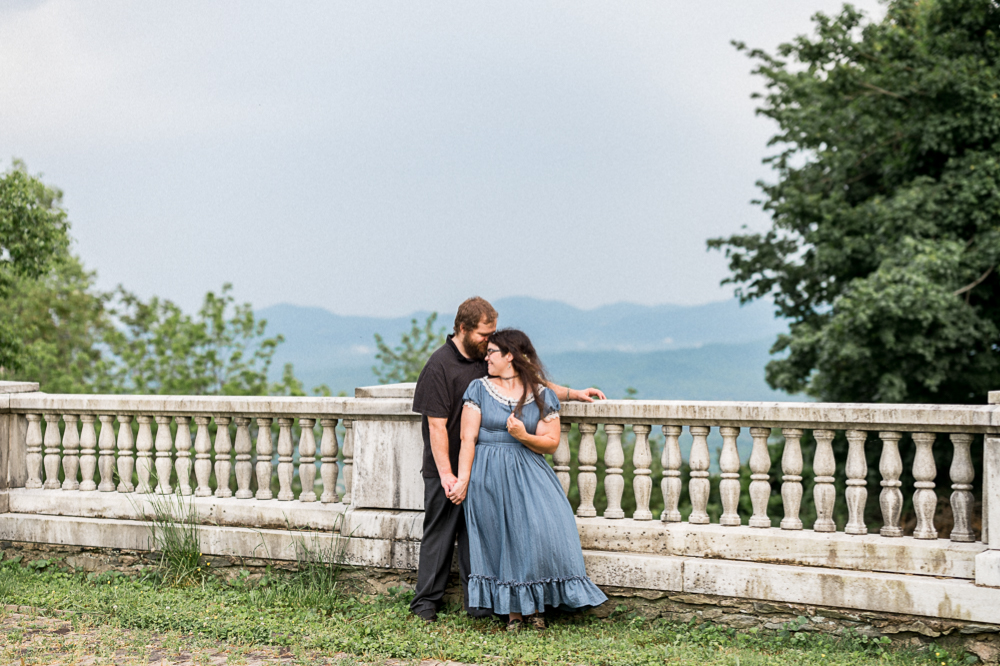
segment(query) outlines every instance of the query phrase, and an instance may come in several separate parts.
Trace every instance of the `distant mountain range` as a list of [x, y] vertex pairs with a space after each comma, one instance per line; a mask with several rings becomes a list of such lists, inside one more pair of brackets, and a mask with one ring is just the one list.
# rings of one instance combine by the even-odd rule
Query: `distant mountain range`
[[[599, 385], [610, 397], [623, 398], [627, 387], [635, 388], [640, 399], [753, 400], [790, 399], [785, 394], [771, 390], [764, 381], [764, 366], [769, 359], [768, 350], [776, 335], [787, 328], [783, 322], [774, 318], [768, 304], [756, 303], [741, 307], [736, 300], [693, 306], [643, 306], [624, 302], [585, 311], [561, 302], [518, 297], [493, 301], [500, 314], [500, 326], [515, 326], [528, 332], [554, 380], [576, 386]], [[285, 340], [275, 355], [274, 374], [287, 362], [294, 363], [297, 376], [309, 387], [325, 383], [336, 392], [352, 393], [354, 387], [376, 383], [373, 371], [375, 349], [375, 332], [394, 345], [415, 319], [422, 324], [429, 313], [421, 310], [405, 317], [389, 318], [342, 316], [320, 308], [280, 304], [257, 311], [258, 316], [268, 321], [267, 334], [283, 333]], [[451, 330], [453, 312], [440, 314], [439, 323]]]

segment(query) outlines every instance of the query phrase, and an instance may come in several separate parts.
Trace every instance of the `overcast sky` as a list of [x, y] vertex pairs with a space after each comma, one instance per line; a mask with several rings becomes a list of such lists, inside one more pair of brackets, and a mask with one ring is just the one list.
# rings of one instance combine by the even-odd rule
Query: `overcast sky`
[[[837, 11], [842, 3], [830, 0], [566, 2], [112, 2], [4, 0], [0, 7], [0, 159], [20, 158], [64, 192], [78, 252], [104, 289], [119, 283], [147, 298], [155, 293], [194, 309], [206, 291], [232, 281], [238, 298], [262, 307], [281, 302], [324, 307], [342, 314], [399, 315], [419, 309], [452, 310], [464, 297], [528, 295], [589, 307], [615, 302], [696, 304], [730, 297], [732, 289], [718, 286], [726, 271], [722, 255], [705, 251], [705, 238], [767, 226], [767, 217], [752, 205], [773, 125], [754, 115], [752, 63], [729, 44], [732, 38], [769, 49], [811, 29], [811, 14]], [[877, 17], [885, 12], [875, 0], [854, 3]]]

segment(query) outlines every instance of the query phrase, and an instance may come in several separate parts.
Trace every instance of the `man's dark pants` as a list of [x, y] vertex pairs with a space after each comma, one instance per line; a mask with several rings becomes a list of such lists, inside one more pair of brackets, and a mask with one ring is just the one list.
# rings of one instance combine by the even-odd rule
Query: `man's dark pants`
[[[434, 615], [442, 604], [442, 599], [449, 579], [456, 535], [458, 540], [459, 571], [463, 594], [463, 604], [467, 609], [468, 595], [468, 580], [470, 568], [469, 546], [463, 506], [452, 503], [447, 497], [439, 478], [425, 478], [424, 517], [423, 537], [420, 548], [416, 593], [410, 605], [411, 612], [426, 618]], [[472, 609], [469, 614], [475, 617], [492, 615], [486, 609]]]

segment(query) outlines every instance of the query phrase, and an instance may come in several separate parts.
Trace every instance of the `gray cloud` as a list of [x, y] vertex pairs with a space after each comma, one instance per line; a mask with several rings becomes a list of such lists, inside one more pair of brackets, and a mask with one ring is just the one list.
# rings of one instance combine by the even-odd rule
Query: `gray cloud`
[[[727, 43], [733, 38], [768, 48], [808, 30], [811, 13], [836, 11], [840, 3], [823, 0], [724, 2], [292, 3], [134, 3], [20, 2], [0, 15], [0, 155], [17, 156], [65, 190], [79, 252], [106, 287], [121, 282], [145, 295], [157, 293], [194, 308], [204, 291], [233, 280], [239, 296], [260, 307], [284, 301], [358, 314], [397, 314], [421, 308], [449, 309], [472, 292], [495, 298], [523, 293], [588, 307], [616, 301], [694, 303], [726, 298], [724, 259], [703, 249], [705, 238], [767, 223], [751, 204], [772, 126], [753, 114], [751, 63]], [[855, 4], [880, 13], [876, 1]]]

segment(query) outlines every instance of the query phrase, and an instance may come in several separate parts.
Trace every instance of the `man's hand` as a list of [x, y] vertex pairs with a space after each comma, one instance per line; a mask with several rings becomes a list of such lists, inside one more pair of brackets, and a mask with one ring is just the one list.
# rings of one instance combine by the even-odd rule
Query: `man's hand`
[[585, 389], [571, 389], [569, 392], [569, 399], [574, 401], [593, 402], [595, 398], [605, 400], [606, 398], [605, 394], [597, 388], [587, 388]]
[[454, 504], [459, 505], [463, 502], [467, 494], [469, 479], [456, 479], [451, 491], [448, 495], [448, 497]]
[[449, 499], [452, 493], [453, 488], [458, 481], [458, 478], [453, 474], [449, 473], [445, 475], [442, 475], [440, 479], [442, 487]]
[[520, 442], [527, 434], [526, 429], [522, 421], [516, 418], [512, 412], [507, 420], [506, 425], [507, 430], [511, 436]]

